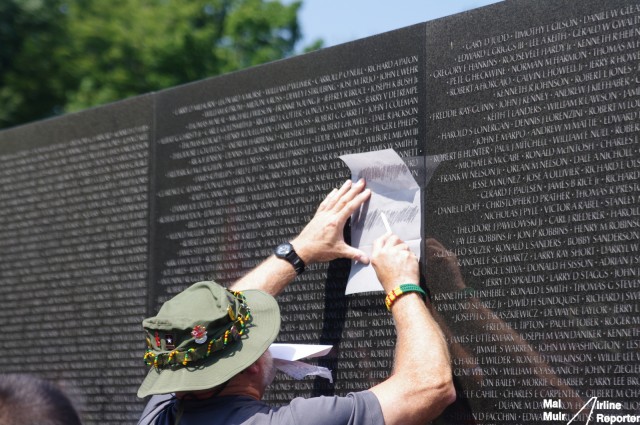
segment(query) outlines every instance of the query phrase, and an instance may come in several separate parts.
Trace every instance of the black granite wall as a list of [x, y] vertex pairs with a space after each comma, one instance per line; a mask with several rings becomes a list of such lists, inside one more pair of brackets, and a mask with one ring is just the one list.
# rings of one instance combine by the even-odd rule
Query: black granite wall
[[[635, 1], [514, 0], [286, 60], [59, 118], [0, 132], [0, 311], [3, 333], [1, 373], [26, 371], [65, 383], [74, 397], [82, 400], [85, 423], [134, 423], [143, 405], [134, 395], [144, 374], [141, 320], [190, 283], [206, 278], [229, 284], [270, 254], [272, 247], [296, 234], [328, 191], [350, 176], [338, 155], [393, 147], [403, 157], [440, 163], [424, 190], [423, 260], [436, 314], [451, 345], [459, 401], [445, 412], [439, 423], [461, 424], [570, 423], [604, 422], [610, 417], [639, 414], [640, 338], [639, 196], [640, 6]], [[342, 296], [349, 262], [337, 261], [327, 266], [313, 266], [279, 298], [284, 314], [280, 342], [331, 343], [337, 347], [322, 364], [334, 370], [335, 385], [319, 380], [292, 381], [281, 375], [266, 398], [277, 404], [299, 395], [343, 394], [371, 387], [387, 377], [393, 361], [394, 330], [380, 293]]]

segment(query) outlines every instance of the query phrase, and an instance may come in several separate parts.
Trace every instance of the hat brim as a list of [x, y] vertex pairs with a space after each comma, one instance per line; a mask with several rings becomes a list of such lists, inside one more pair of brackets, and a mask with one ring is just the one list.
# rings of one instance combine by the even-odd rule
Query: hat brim
[[211, 389], [227, 381], [251, 365], [267, 351], [270, 345], [276, 338], [280, 329], [280, 313], [278, 304], [272, 296], [257, 290], [242, 291], [251, 312], [252, 320], [246, 328], [245, 333], [240, 340], [236, 341], [220, 352], [214, 353], [207, 359], [194, 366], [180, 367], [173, 369], [157, 369], [152, 366], [137, 392], [138, 397], [143, 398], [150, 395]]

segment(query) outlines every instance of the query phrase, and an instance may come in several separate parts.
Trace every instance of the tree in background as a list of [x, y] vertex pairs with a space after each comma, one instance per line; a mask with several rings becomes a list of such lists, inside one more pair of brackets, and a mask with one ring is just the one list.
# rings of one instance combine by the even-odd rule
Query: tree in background
[[[61, 113], [75, 111], [140, 94], [166, 88], [291, 56], [300, 37], [297, 15], [301, 2], [295, 1], [285, 5], [278, 0], [3, 0], [0, 4], [0, 127], [7, 127]], [[321, 41], [306, 49], [320, 48]]]
[[58, 86], [60, 79], [54, 76], [59, 74], [59, 63], [52, 55], [57, 45], [66, 37], [59, 3], [53, 0], [45, 7], [42, 1], [26, 0], [1, 0], [0, 5], [0, 127], [6, 127], [63, 112], [65, 88]]

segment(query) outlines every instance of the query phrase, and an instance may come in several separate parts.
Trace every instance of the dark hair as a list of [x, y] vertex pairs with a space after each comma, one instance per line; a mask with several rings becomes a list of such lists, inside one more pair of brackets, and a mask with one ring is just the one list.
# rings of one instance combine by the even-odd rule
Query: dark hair
[[59, 387], [43, 379], [28, 375], [9, 374], [11, 375], [0, 375], [0, 424], [5, 425], [82, 425], [79, 416], [70, 400]]

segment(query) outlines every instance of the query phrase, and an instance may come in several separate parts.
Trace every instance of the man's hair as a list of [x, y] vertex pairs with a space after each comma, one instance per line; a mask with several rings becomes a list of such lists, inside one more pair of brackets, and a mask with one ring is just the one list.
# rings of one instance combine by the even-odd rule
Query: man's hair
[[0, 424], [5, 425], [81, 425], [80, 418], [69, 398], [55, 385], [42, 379], [28, 375], [9, 374], [11, 375], [0, 375]]

